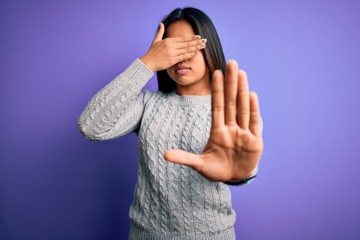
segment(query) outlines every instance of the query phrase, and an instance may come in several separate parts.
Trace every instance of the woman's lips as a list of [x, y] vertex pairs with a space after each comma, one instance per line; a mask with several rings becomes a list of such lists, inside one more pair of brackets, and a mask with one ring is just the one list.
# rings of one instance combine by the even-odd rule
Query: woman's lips
[[178, 74], [182, 74], [180, 75], [185, 74], [191, 69], [187, 67], [176, 67], [175, 72]]

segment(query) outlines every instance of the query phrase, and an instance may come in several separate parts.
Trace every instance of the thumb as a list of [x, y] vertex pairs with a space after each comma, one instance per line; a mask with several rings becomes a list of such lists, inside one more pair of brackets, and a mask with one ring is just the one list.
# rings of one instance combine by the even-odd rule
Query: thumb
[[165, 29], [164, 25], [161, 21], [160, 23], [157, 34], [156, 35], [153, 41], [153, 43], [158, 42], [156, 41], [161, 41], [165, 31]]
[[188, 152], [181, 150], [170, 150], [164, 153], [164, 158], [168, 161], [173, 163], [182, 164], [193, 168], [198, 171], [201, 170], [204, 163], [203, 159], [200, 156], [200, 155]]

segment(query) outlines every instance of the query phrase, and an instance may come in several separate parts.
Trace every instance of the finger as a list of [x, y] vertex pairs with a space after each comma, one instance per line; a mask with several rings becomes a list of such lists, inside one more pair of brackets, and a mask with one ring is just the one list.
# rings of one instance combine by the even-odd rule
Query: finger
[[165, 30], [164, 24], [161, 21], [159, 25], [158, 31], [153, 41], [153, 43], [157, 42], [162, 40]]
[[190, 42], [196, 40], [200, 40], [201, 42], [201, 36], [199, 35], [186, 35], [186, 36], [171, 38], [176, 43]]
[[196, 170], [199, 171], [201, 170], [204, 164], [204, 163], [203, 159], [199, 155], [181, 150], [170, 150], [166, 152], [165, 152], [164, 156], [165, 160], [166, 160], [173, 163], [185, 165], [191, 167]]
[[189, 41], [175, 42], [174, 44], [174, 48], [179, 49], [185, 49], [196, 48], [200, 49], [205, 47], [207, 42], [207, 39], [197, 39]]
[[236, 113], [237, 93], [238, 75], [237, 77], [238, 70], [238, 66], [236, 62], [236, 61], [231, 60], [227, 65], [225, 77], [225, 124], [230, 126], [236, 124]]
[[206, 43], [202, 42], [200, 43], [196, 43], [196, 45], [190, 45], [190, 44], [186, 46], [184, 46], [181, 48], [178, 47], [177, 50], [177, 54], [180, 55], [188, 53], [197, 52], [195, 51], [200, 51], [200, 50], [205, 48], [206, 47]]
[[174, 57], [174, 62], [176, 63], [184, 61], [189, 59], [193, 57], [198, 54], [199, 54], [199, 51], [194, 51], [196, 52], [192, 52], [179, 55]]
[[175, 55], [177, 58], [178, 62], [186, 60], [191, 58], [197, 54], [203, 49], [206, 47], [206, 39], [203, 39], [199, 41], [193, 41], [193, 42], [186, 45], [185, 46], [184, 44], [182, 49], [177, 49]]
[[238, 83], [237, 104], [237, 121], [239, 126], [244, 129], [248, 129], [249, 127], [250, 111], [250, 102], [249, 89], [247, 77], [245, 71], [239, 70], [238, 73]]
[[254, 92], [250, 92], [250, 121], [249, 128], [250, 130], [255, 136], [260, 137], [262, 132], [262, 123], [260, 114], [260, 110], [258, 98], [257, 94]]
[[218, 128], [224, 125], [224, 78], [222, 73], [221, 70], [217, 70], [213, 72], [212, 83], [212, 128]]

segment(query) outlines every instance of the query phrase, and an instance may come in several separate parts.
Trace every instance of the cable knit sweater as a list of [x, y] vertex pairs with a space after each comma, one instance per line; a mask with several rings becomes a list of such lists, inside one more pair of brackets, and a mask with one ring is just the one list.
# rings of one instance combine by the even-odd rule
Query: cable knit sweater
[[228, 240], [235, 239], [234, 226], [235, 214], [231, 204], [231, 192], [225, 183], [209, 181], [194, 170], [186, 166], [171, 163], [164, 160], [163, 153], [170, 149], [180, 149], [200, 154], [208, 140], [211, 123], [211, 96], [179, 96], [174, 92], [166, 94], [159, 92], [141, 91], [144, 85], [154, 74], [137, 58], [125, 71], [108, 84], [92, 98], [81, 115], [78, 124], [82, 134], [92, 140], [104, 140], [113, 139], [133, 131], [137, 132], [139, 148], [138, 178], [135, 190], [134, 200], [130, 207], [131, 228], [129, 238], [133, 239], [164, 240], [176, 239], [181, 240]]

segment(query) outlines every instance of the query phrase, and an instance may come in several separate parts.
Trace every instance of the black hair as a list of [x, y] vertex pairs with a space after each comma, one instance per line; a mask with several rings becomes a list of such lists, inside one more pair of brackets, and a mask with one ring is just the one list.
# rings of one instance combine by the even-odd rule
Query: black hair
[[[180, 20], [184, 20], [189, 23], [192, 27], [196, 35], [199, 35], [203, 38], [207, 39], [206, 48], [201, 50], [204, 55], [205, 62], [209, 70], [210, 80], [214, 71], [218, 69], [222, 70], [225, 74], [226, 62], [223, 50], [221, 44], [220, 40], [215, 27], [209, 16], [202, 11], [198, 9], [190, 7], [185, 8], [178, 8], [174, 10], [167, 16], [162, 20], [165, 28], [164, 38], [165, 38], [167, 29], [169, 25], [175, 22]], [[167, 73], [166, 70], [157, 71], [158, 90], [165, 93], [167, 92], [171, 92], [176, 89], [176, 84]]]

